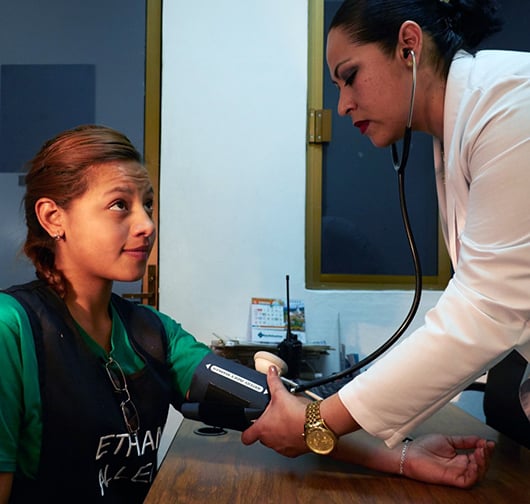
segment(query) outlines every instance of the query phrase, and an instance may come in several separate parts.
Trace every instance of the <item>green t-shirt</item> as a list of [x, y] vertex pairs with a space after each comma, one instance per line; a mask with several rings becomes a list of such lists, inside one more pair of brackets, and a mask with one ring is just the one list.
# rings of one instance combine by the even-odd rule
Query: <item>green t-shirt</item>
[[[40, 393], [36, 355], [31, 327], [25, 309], [11, 296], [0, 292], [0, 472], [13, 472], [20, 471], [30, 477], [35, 476], [39, 462], [42, 428]], [[153, 309], [164, 325], [168, 338], [168, 358], [173, 385], [183, 397], [189, 388], [196, 367], [206, 354], [210, 351], [207, 346], [199, 342], [171, 318]], [[121, 320], [113, 308], [112, 319], [111, 350], [109, 354], [81, 329], [80, 332], [94, 353], [103, 357], [112, 356], [127, 374], [140, 370], [145, 364], [132, 348]]]

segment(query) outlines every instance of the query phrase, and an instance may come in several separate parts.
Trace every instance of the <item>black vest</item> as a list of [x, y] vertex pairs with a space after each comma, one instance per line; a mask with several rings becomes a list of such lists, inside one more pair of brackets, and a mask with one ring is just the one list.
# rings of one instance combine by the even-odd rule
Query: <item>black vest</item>
[[120, 406], [123, 396], [115, 392], [101, 358], [95, 355], [86, 345], [64, 303], [54, 291], [39, 281], [12, 287], [6, 291], [20, 302], [28, 314], [32, 328], [37, 357], [42, 409], [42, 444], [37, 480], [30, 480], [19, 474], [15, 475], [11, 503], [51, 502], [58, 503], [122, 503], [130, 504], [143, 502], [156, 473], [158, 445], [171, 401], [178, 406], [182, 398], [172, 397], [168, 368], [166, 362], [167, 336], [159, 318], [147, 308], [132, 303], [113, 294], [112, 303], [124, 325], [133, 348], [145, 361], [145, 367], [139, 372], [125, 376], [128, 388], [139, 415], [140, 430], [136, 439], [128, 433]]

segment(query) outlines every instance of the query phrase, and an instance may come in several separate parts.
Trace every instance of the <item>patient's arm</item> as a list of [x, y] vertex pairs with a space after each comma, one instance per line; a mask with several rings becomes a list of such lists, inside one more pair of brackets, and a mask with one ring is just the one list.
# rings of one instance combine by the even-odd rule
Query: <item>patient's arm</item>
[[399, 474], [401, 468], [404, 476], [424, 482], [467, 488], [471, 487], [483, 478], [489, 466], [490, 458], [494, 448], [494, 443], [476, 436], [447, 436], [439, 434], [424, 435], [408, 443], [404, 451], [405, 444], [390, 449], [381, 441], [368, 435], [364, 432], [360, 431], [355, 433], [341, 437], [337, 449], [330, 455], [335, 458], [380, 471]]

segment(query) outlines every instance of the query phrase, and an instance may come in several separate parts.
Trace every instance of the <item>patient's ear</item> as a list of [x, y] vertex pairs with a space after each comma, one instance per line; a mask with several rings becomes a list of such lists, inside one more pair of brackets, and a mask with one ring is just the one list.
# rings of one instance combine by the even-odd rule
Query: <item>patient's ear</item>
[[40, 224], [43, 228], [52, 238], [57, 239], [64, 236], [64, 230], [62, 225], [63, 213], [63, 209], [57, 205], [55, 201], [49, 198], [40, 198], [35, 204], [35, 212]]

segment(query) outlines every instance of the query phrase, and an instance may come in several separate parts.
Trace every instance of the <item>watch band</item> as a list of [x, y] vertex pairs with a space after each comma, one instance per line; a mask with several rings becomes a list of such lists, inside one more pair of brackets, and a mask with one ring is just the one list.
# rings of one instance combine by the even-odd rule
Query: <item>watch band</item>
[[310, 426], [315, 424], [322, 420], [320, 412], [320, 404], [323, 400], [319, 400], [309, 403], [306, 409], [306, 425]]

